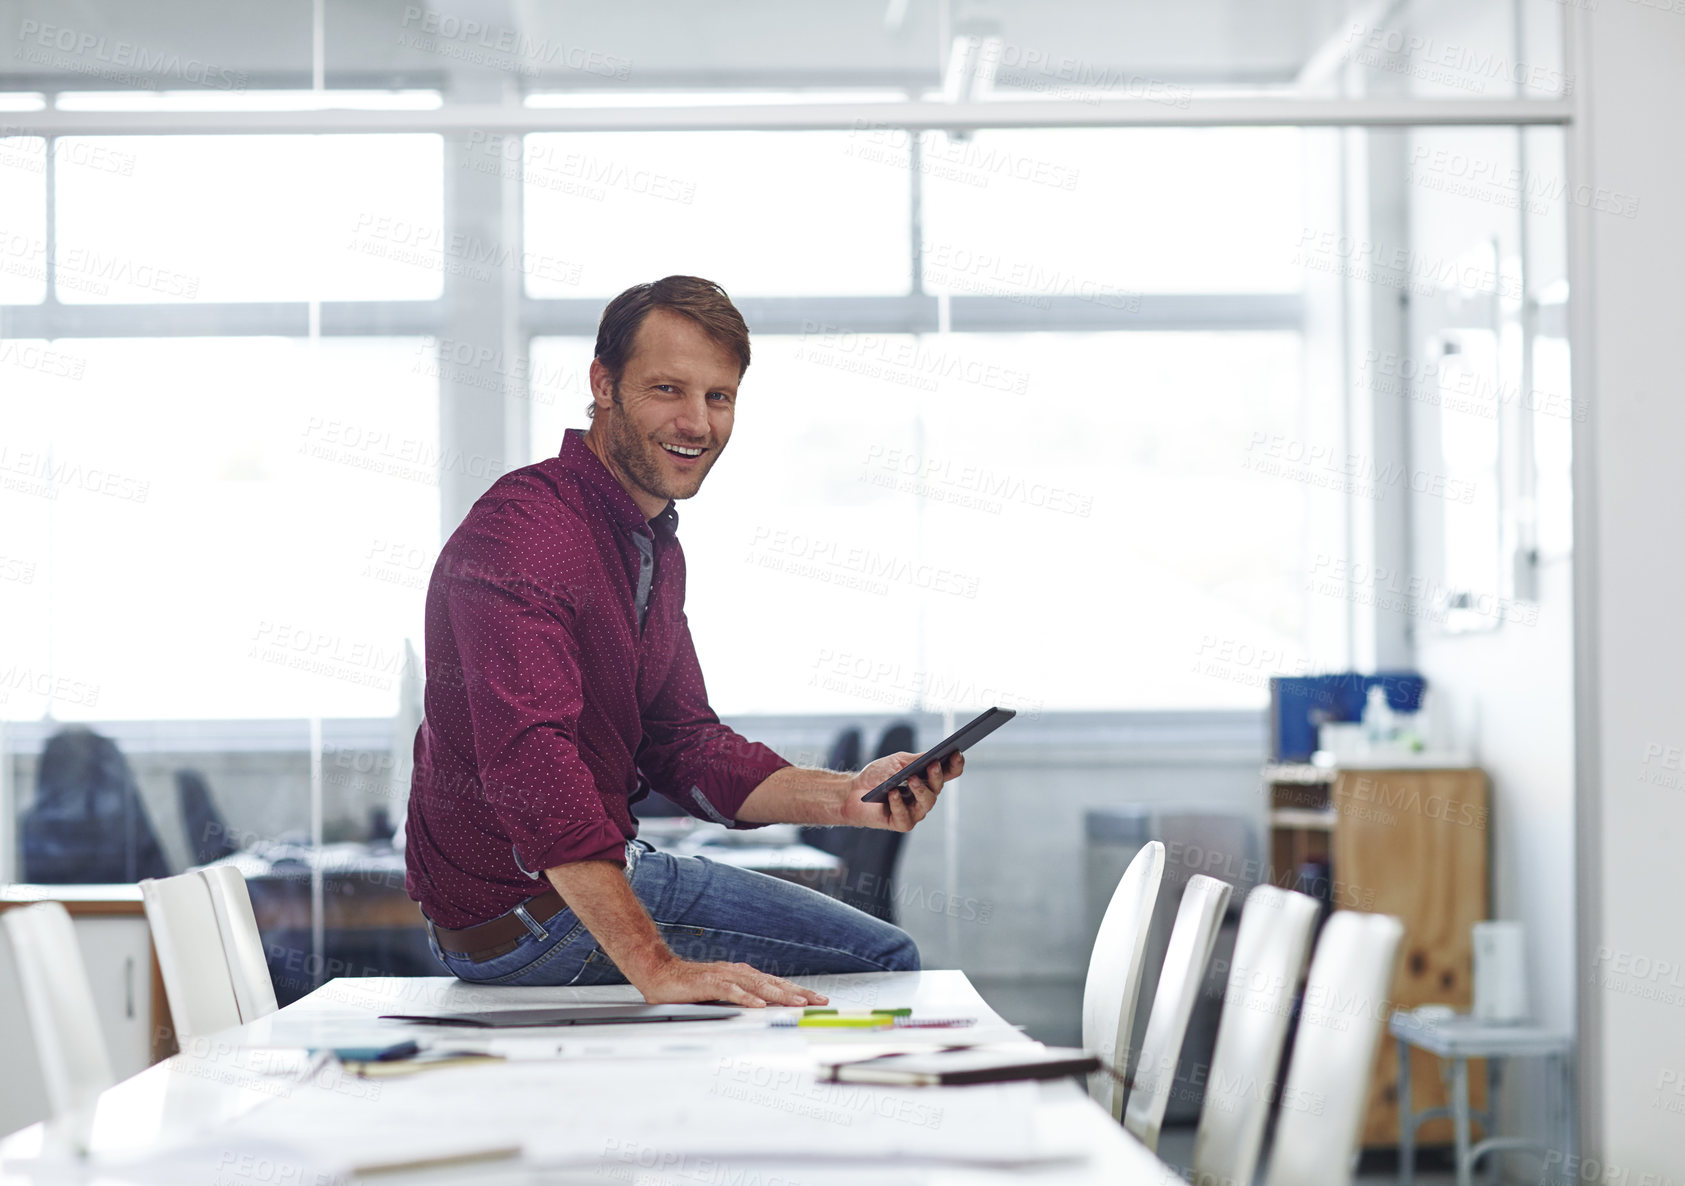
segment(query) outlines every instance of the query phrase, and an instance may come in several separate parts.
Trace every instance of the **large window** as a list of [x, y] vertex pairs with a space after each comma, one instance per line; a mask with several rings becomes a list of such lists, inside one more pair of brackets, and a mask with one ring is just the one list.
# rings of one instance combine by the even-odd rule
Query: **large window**
[[4, 475], [8, 554], [27, 568], [31, 579], [0, 582], [0, 615], [31, 628], [7, 633], [6, 715], [19, 719], [385, 716], [395, 711], [404, 639], [420, 637], [419, 597], [427, 574], [414, 561], [436, 547], [438, 419], [434, 379], [412, 366], [419, 341], [210, 338], [9, 342], [21, 363], [7, 381]]
[[[8, 643], [17, 672], [5, 711], [16, 717], [386, 716], [397, 708], [394, 657], [420, 639], [420, 598], [441, 538], [467, 503], [446, 498], [463, 426], [504, 425], [469, 484], [556, 449], [563, 427], [584, 424], [591, 327], [602, 300], [627, 283], [681, 270], [713, 276], [744, 301], [758, 330], [737, 445], [684, 520], [695, 571], [693, 612], [721, 710], [944, 705], [984, 687], [1053, 709], [1262, 704], [1266, 672], [1202, 662], [1237, 646], [1287, 671], [1347, 661], [1328, 623], [1353, 611], [1299, 576], [1345, 538], [1347, 484], [1325, 482], [1304, 457], [1341, 454], [1382, 473], [1386, 462], [1345, 440], [1344, 394], [1319, 392], [1315, 373], [1342, 327], [1311, 324], [1312, 294], [1385, 287], [1329, 205], [1327, 140], [1284, 128], [916, 132], [864, 121], [848, 132], [545, 133], [470, 137], [453, 149], [432, 135], [75, 137], [7, 139], [1, 176], [22, 250], [5, 257], [6, 387], [8, 608], [39, 627]], [[499, 312], [459, 326], [482, 293], [445, 294], [474, 254], [521, 275]], [[1038, 652], [1015, 656], [986, 641], [1022, 619], [1037, 622]], [[1476, 297], [1453, 256], [1452, 304]], [[1434, 289], [1436, 272], [1410, 261], [1412, 291]], [[487, 211], [499, 185], [520, 197]], [[126, 592], [106, 602], [103, 570]]]
[[[419, 677], [408, 657], [422, 642], [421, 600], [440, 533], [440, 480], [455, 464], [442, 439], [437, 312], [454, 246], [444, 232], [442, 139], [436, 135], [244, 136], [12, 137], [0, 147], [0, 733], [0, 794], [9, 813], [0, 877], [54, 881], [132, 881], [231, 856], [249, 879], [279, 995], [286, 1001], [339, 972], [432, 972], [424, 935], [386, 930], [318, 931], [311, 870], [328, 897], [352, 893], [405, 912], [401, 855], [385, 842], [402, 818]], [[108, 93], [87, 105], [129, 110], [149, 103]]]
[[906, 142], [879, 147], [849, 133], [770, 134], [735, 132], [669, 134], [543, 134], [526, 137], [523, 158], [518, 140], [487, 141], [483, 155], [508, 167], [511, 152], [525, 184], [525, 242], [535, 258], [558, 262], [527, 273], [527, 291], [539, 297], [610, 297], [631, 284], [669, 274], [695, 274], [715, 279], [739, 297], [886, 294], [907, 291], [910, 267]]
[[441, 140], [432, 136], [66, 138], [56, 142], [59, 159], [80, 165], [59, 170], [57, 267], [62, 300], [77, 303], [203, 302], [424, 299], [440, 296], [442, 263]]
[[[756, 337], [733, 446], [699, 498], [680, 509], [691, 575], [688, 606], [716, 706], [723, 711], [846, 711], [1011, 702], [1048, 710], [1260, 705], [1267, 691], [1257, 673], [1201, 670], [1215, 637], [1303, 666], [1314, 659], [1307, 614], [1336, 612], [1308, 599], [1298, 572], [1311, 545], [1308, 501], [1340, 496], [1247, 466], [1257, 442], [1306, 434], [1297, 248], [1303, 232], [1301, 135], [1292, 129], [915, 133], [869, 124], [843, 134], [529, 136], [524, 186], [527, 234], [551, 255], [579, 254], [583, 277], [575, 288], [527, 281], [535, 296], [567, 298], [687, 269], [722, 281], [735, 295], [777, 300], [789, 311]], [[532, 457], [553, 455], [565, 426], [584, 427], [591, 340], [540, 336], [530, 352]], [[860, 327], [892, 324], [910, 295], [930, 309], [926, 333]], [[915, 285], [906, 268], [915, 240], [921, 268]], [[607, 202], [612, 185], [645, 191]], [[823, 298], [856, 297], [839, 312]]]
[[[428, 338], [306, 336], [308, 301], [420, 301], [440, 296], [444, 249], [440, 139], [434, 136], [148, 136], [9, 139], [0, 166], [12, 230], [30, 249], [9, 254], [2, 290], [11, 297], [0, 400], [6, 554], [30, 579], [0, 582], [4, 619], [31, 629], [6, 632], [6, 715], [16, 719], [390, 716], [406, 638], [420, 641], [419, 590], [426, 576], [404, 564], [437, 548], [440, 447], [437, 358]], [[44, 177], [54, 177], [50, 251]], [[55, 301], [44, 301], [50, 262]]]
[[1294, 129], [988, 131], [963, 139], [928, 132], [921, 140], [927, 193], [925, 276], [930, 291], [956, 293], [1005, 292], [1032, 298], [1068, 294], [1115, 302], [1144, 293], [1289, 292], [1301, 286], [1291, 258], [1301, 225], [1301, 137]]
[[[1301, 662], [1307, 605], [1299, 569], [1310, 489], [1244, 468], [1253, 440], [1293, 434], [1300, 419], [1300, 343], [1296, 333], [1089, 333], [878, 335], [832, 331], [762, 337], [741, 394], [733, 441], [698, 497], [680, 508], [689, 573], [688, 610], [717, 708], [736, 712], [848, 711], [1004, 703], [1045, 710], [1254, 704], [1261, 688], [1201, 671], [1197, 661], [1212, 636], [1249, 641]], [[535, 370], [559, 372], [590, 359], [587, 339], [545, 339], [534, 345]], [[560, 424], [584, 426], [583, 397], [568, 396], [539, 431], [535, 453], [552, 453]]]

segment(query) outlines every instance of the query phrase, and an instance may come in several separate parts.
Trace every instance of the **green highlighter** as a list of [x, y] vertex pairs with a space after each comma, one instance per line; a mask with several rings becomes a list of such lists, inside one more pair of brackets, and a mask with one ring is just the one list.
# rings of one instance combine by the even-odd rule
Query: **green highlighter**
[[867, 1013], [843, 1014], [833, 1008], [809, 1007], [796, 1022], [798, 1027], [821, 1028], [853, 1028], [866, 1029], [889, 1028], [894, 1026], [897, 1018], [911, 1016], [911, 1008], [877, 1009]]
[[[867, 1016], [910, 1017], [912, 1012], [910, 1006], [890, 1009], [874, 1009], [867, 1011], [853, 1011], [848, 1016], [862, 1017]], [[831, 1007], [807, 1007], [803, 1011], [803, 1016], [840, 1015], [841, 1010]]]

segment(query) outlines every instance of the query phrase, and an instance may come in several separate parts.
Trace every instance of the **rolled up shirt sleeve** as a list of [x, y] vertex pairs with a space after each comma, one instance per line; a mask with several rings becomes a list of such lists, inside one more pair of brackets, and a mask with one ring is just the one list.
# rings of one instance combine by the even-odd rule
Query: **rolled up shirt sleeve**
[[736, 814], [742, 803], [769, 775], [792, 764], [763, 744], [752, 742], [719, 721], [710, 707], [687, 620], [680, 614], [677, 647], [668, 678], [644, 715], [644, 744], [638, 755], [638, 766], [652, 788], [694, 816], [743, 830], [763, 825], [736, 821]]
[[448, 578], [447, 609], [458, 649], [478, 771], [486, 799], [511, 841], [519, 865], [531, 877], [557, 865], [586, 860], [624, 861], [625, 836], [605, 810], [596, 782], [577, 745], [583, 701], [580, 656], [574, 631], [575, 609], [560, 573], [537, 570], [518, 540], [536, 529], [519, 504], [510, 504], [501, 515], [485, 517], [471, 538], [464, 540]]

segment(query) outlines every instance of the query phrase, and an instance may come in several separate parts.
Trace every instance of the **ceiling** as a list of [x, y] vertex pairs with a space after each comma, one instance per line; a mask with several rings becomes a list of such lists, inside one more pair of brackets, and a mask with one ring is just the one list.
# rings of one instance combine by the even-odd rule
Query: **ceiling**
[[[613, 4], [555, 0], [325, 0], [325, 82], [329, 88], [424, 87], [476, 89], [488, 81], [519, 90], [886, 86], [915, 89], [940, 86], [955, 32], [996, 36], [997, 90], [1048, 93], [1095, 83], [1149, 97], [1153, 87], [1284, 84], [1343, 24], [1342, 0], [714, 0], [639, 0]], [[0, 33], [13, 49], [0, 57], [0, 89], [252, 89], [310, 86], [312, 69], [312, 2], [300, 0], [9, 0]]]

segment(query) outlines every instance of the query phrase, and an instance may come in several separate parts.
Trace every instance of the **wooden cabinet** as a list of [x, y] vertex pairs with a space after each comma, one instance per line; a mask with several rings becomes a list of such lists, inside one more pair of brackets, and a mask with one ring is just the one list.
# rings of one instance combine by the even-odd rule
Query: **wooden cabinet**
[[[1472, 924], [1489, 916], [1489, 787], [1484, 771], [1468, 768], [1335, 769], [1303, 766], [1275, 766], [1268, 769], [1272, 857], [1276, 870], [1326, 867], [1327, 886], [1321, 887], [1333, 907], [1396, 915], [1404, 923], [1405, 935], [1399, 969], [1385, 1011], [1438, 1002], [1466, 1012], [1472, 1007]], [[1397, 1056], [1393, 1040], [1384, 1033], [1372, 1077], [1362, 1143], [1367, 1147], [1398, 1144]], [[1445, 1106], [1445, 1089], [1433, 1057], [1418, 1051], [1412, 1065], [1414, 1109]], [[1422, 1126], [1421, 1143], [1451, 1143], [1450, 1121], [1438, 1120]], [[1484, 1072], [1471, 1068], [1476, 1110], [1483, 1106]]]

